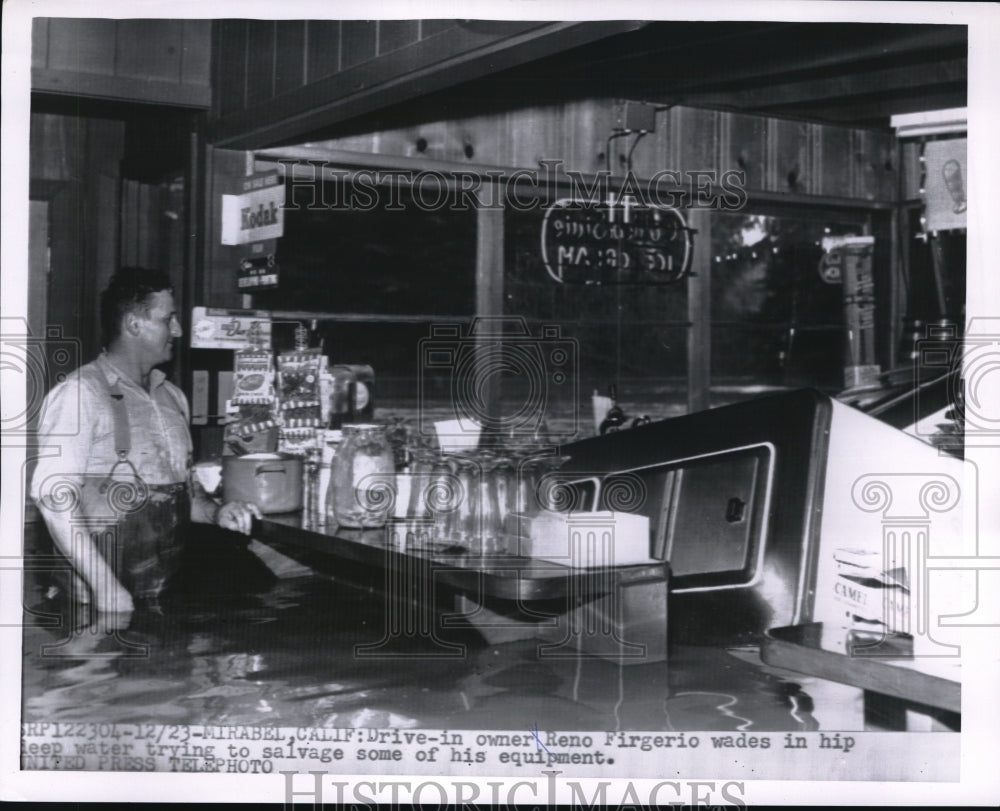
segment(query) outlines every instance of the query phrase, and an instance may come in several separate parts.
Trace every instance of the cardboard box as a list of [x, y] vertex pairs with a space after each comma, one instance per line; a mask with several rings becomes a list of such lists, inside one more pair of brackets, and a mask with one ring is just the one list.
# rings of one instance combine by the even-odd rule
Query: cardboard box
[[899, 586], [884, 584], [874, 580], [865, 580], [847, 576], [840, 574], [834, 584], [834, 600], [845, 608], [845, 621], [850, 624], [853, 615], [870, 622], [882, 623], [888, 631], [910, 633], [910, 595], [908, 590]]

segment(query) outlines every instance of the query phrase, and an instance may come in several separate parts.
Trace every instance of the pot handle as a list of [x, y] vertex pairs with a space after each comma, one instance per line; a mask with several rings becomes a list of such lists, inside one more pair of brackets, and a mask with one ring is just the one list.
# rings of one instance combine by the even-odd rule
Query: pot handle
[[283, 465], [276, 466], [260, 465], [255, 471], [255, 477], [269, 473], [277, 473], [286, 474], [287, 472]]

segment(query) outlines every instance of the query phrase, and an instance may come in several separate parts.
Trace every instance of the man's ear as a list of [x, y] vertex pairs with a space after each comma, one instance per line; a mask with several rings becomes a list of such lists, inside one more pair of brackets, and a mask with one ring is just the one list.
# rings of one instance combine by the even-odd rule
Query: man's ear
[[124, 317], [123, 330], [133, 336], [137, 336], [140, 334], [141, 328], [137, 314], [134, 312], [128, 312]]

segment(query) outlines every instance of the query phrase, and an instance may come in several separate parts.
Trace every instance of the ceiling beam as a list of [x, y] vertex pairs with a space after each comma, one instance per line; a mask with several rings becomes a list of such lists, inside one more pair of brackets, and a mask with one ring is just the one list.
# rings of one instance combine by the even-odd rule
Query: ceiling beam
[[[854, 40], [831, 36], [839, 26], [791, 24], [780, 29], [748, 32], [742, 44], [739, 37], [729, 39], [722, 50], [714, 48], [711, 40], [689, 40], [677, 45], [666, 43], [658, 52], [645, 54], [639, 63], [631, 53], [615, 54], [609, 57], [586, 60], [586, 67], [599, 75], [622, 71], [626, 75], [658, 75], [670, 83], [671, 92], [694, 90], [705, 92], [732, 90], [733, 82], [746, 83], [796, 75], [808, 71], [841, 70], [856, 63], [903, 58], [906, 54], [923, 53], [930, 55], [967, 50], [967, 31], [963, 26], [925, 26], [931, 30], [911, 31], [908, 26], [906, 33], [864, 32], [865, 25], [857, 25], [858, 33]], [[580, 66], [572, 65], [565, 74], [574, 75]]]
[[863, 126], [875, 126], [889, 128], [890, 115], [967, 106], [966, 88], [964, 84], [932, 88], [914, 87], [910, 93], [899, 92], [888, 95], [854, 99], [842, 104], [801, 104], [759, 109], [760, 113]]
[[850, 73], [827, 78], [787, 82], [724, 92], [702, 93], [695, 91], [679, 95], [678, 103], [702, 106], [726, 106], [740, 108], [759, 108], [804, 103], [812, 104], [828, 100], [839, 100], [910, 89], [916, 86], [927, 87], [967, 82], [968, 70], [967, 58], [957, 58], [949, 60]]

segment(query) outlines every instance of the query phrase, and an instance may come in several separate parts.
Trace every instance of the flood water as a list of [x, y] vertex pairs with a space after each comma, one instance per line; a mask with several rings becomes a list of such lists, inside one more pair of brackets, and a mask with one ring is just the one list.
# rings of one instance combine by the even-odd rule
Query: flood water
[[755, 650], [674, 645], [667, 662], [623, 666], [596, 659], [538, 660], [535, 640], [488, 644], [471, 628], [449, 631], [448, 642], [465, 645], [464, 655], [442, 657], [436, 645], [424, 639], [396, 639], [379, 648], [387, 626], [384, 596], [373, 586], [303, 572], [277, 578], [246, 551], [239, 565], [200, 564], [187, 588], [156, 610], [136, 610], [127, 628], [110, 633], [99, 624], [70, 633], [66, 615], [57, 627], [45, 627], [52, 619], [36, 613], [53, 607], [38, 603], [26, 617], [23, 654], [23, 721], [298, 726], [353, 728], [420, 728], [534, 730], [685, 730], [780, 731], [863, 728], [860, 691], [760, 665]]

